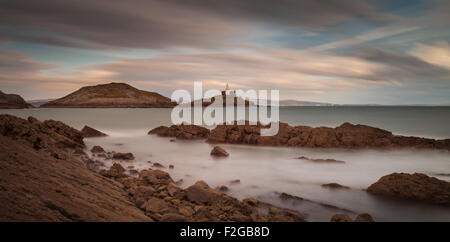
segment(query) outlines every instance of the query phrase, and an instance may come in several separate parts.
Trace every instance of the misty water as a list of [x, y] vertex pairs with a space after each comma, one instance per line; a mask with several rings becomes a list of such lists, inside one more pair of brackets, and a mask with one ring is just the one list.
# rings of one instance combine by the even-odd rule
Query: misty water
[[[262, 147], [243, 145], [222, 145], [231, 155], [226, 158], [213, 158], [209, 154], [213, 146], [200, 140], [170, 142], [170, 138], [147, 135], [148, 131], [160, 125], [170, 125], [170, 109], [31, 109], [29, 110], [0, 110], [0, 113], [7, 113], [22, 117], [33, 116], [41, 120], [50, 119], [60, 120], [78, 129], [88, 125], [109, 134], [109, 137], [84, 139], [89, 149], [94, 145], [101, 145], [106, 151], [131, 152], [137, 157], [133, 162], [121, 162], [124, 167], [133, 166], [138, 170], [152, 167], [148, 161], [161, 163], [165, 166], [174, 165], [174, 169], [164, 169], [176, 180], [183, 179], [182, 187], [188, 187], [198, 180], [204, 180], [212, 187], [227, 185], [230, 189], [229, 194], [238, 198], [253, 197], [283, 207], [294, 209], [307, 214], [308, 221], [329, 221], [331, 215], [339, 212], [346, 213], [353, 217], [360, 213], [369, 213], [378, 221], [450, 221], [450, 208], [418, 202], [391, 199], [370, 195], [363, 190], [383, 176], [395, 172], [421, 172], [450, 182], [450, 155], [448, 151], [401, 150], [389, 151], [366, 150], [312, 149], [284, 147]], [[324, 126], [335, 127], [345, 122], [357, 124], [366, 124], [389, 130], [396, 134], [409, 135], [436, 138], [450, 138], [450, 107], [288, 107], [280, 109], [280, 121], [295, 125]], [[311, 158], [329, 158], [346, 161], [344, 164], [336, 163], [321, 164], [294, 158], [304, 156]], [[351, 187], [351, 190], [332, 190], [321, 187], [321, 184], [334, 182]], [[278, 196], [283, 192], [303, 198], [303, 200], [292, 200], [282, 201]], [[241, 184], [229, 185], [230, 181], [239, 179]], [[106, 167], [112, 165], [112, 161], [105, 160]]]

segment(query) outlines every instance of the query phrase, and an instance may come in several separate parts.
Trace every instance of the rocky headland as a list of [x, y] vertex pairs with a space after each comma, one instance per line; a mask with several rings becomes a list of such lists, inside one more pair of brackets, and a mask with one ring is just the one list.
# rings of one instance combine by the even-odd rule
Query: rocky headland
[[18, 109], [33, 108], [33, 106], [25, 101], [22, 97], [16, 94], [6, 94], [1, 91], [0, 92], [0, 109]]
[[337, 148], [354, 149], [373, 148], [377, 149], [400, 148], [410, 148], [439, 149], [450, 150], [450, 139], [439, 140], [419, 137], [411, 137], [396, 135], [389, 131], [365, 125], [356, 125], [349, 123], [345, 123], [335, 128], [324, 127], [292, 126], [285, 123], [280, 123], [278, 135], [272, 136], [261, 136], [260, 131], [263, 126], [259, 124], [257, 125], [219, 125], [215, 128], [211, 130], [195, 125], [173, 125], [169, 127], [161, 126], [150, 131], [149, 134], [155, 134], [161, 136], [194, 139], [204, 139], [210, 143], [219, 143], [242, 144], [270, 146], [286, 146], [316, 148]]
[[140, 90], [124, 83], [110, 83], [100, 85], [83, 87], [76, 91], [64, 97], [51, 101], [39, 107], [48, 108], [171, 108], [177, 105], [168, 98], [157, 93]]

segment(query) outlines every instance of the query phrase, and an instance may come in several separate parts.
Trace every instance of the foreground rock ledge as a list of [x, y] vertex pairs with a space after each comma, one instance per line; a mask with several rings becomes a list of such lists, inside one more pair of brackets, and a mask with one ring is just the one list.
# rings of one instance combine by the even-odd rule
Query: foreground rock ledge
[[345, 123], [335, 128], [323, 127], [314, 128], [306, 126], [291, 126], [285, 123], [280, 123], [279, 131], [276, 136], [261, 136], [260, 131], [263, 125], [219, 125], [211, 131], [203, 127], [192, 125], [173, 125], [169, 127], [161, 126], [150, 131], [149, 134], [155, 134], [159, 136], [183, 138], [186, 139], [206, 139], [207, 142], [212, 143], [249, 144], [253, 145], [276, 146], [314, 147], [321, 148], [413, 148], [442, 149], [450, 150], [450, 139], [439, 140], [424, 138], [393, 135], [391, 132], [370, 126]]
[[421, 201], [450, 206], [450, 183], [442, 180], [419, 173], [410, 174], [404, 173], [394, 173], [382, 177], [375, 183], [370, 186], [367, 190], [370, 193], [378, 195]]

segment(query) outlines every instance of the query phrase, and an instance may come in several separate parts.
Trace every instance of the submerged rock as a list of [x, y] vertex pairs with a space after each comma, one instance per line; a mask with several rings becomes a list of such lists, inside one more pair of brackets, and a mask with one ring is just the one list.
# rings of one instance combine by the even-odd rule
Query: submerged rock
[[329, 183], [327, 184], [322, 184], [321, 186], [326, 188], [339, 189], [350, 189], [350, 187], [346, 186], [336, 183]]
[[367, 192], [377, 195], [399, 198], [422, 201], [439, 204], [450, 206], [450, 183], [442, 180], [419, 173], [410, 174], [404, 173], [394, 173], [382, 177], [376, 182], [367, 188]]
[[229, 156], [229, 153], [225, 150], [219, 146], [215, 146], [211, 152], [210, 155], [215, 156], [221, 157], [225, 157]]
[[82, 130], [81, 131], [83, 135], [83, 137], [87, 138], [94, 137], [104, 137], [108, 135], [104, 133], [97, 130], [93, 128], [88, 126], [84, 126]]
[[338, 160], [332, 159], [313, 159], [303, 156], [296, 158], [299, 159], [313, 162], [322, 163], [345, 163], [345, 161]]

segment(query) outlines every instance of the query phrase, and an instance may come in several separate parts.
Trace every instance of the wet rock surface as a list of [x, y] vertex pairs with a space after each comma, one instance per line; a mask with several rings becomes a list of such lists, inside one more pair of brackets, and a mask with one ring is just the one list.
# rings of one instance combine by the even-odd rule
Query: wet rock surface
[[376, 182], [367, 188], [367, 192], [372, 194], [390, 197], [421, 201], [450, 206], [450, 183], [442, 180], [419, 173], [410, 174], [406, 173], [394, 173], [382, 177]]
[[328, 183], [326, 184], [322, 184], [321, 186], [325, 188], [336, 189], [350, 189], [350, 187], [346, 186], [336, 183]]
[[113, 159], [122, 160], [132, 160], [134, 159], [134, 155], [131, 153], [123, 153], [117, 152], [119, 153], [114, 153], [112, 157]]

